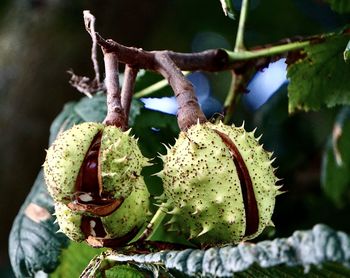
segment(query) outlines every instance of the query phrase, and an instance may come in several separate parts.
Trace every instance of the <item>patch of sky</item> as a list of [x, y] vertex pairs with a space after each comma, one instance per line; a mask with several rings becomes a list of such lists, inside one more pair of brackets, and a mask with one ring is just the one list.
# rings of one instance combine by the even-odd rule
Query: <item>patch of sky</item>
[[288, 82], [286, 77], [287, 73], [287, 66], [284, 59], [281, 59], [273, 63], [270, 63], [270, 65], [262, 71], [257, 73], [250, 82], [248, 86], [249, 93], [245, 94], [243, 98], [245, 103], [253, 110], [257, 109], [267, 101], [280, 87]]

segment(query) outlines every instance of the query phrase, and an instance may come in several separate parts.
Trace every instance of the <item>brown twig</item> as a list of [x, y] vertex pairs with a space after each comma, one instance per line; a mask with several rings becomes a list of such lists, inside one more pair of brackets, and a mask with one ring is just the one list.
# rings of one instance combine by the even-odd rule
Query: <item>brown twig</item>
[[127, 123], [124, 111], [121, 104], [120, 95], [119, 79], [118, 66], [118, 58], [116, 54], [105, 49], [103, 49], [104, 56], [105, 70], [106, 77], [105, 80], [105, 84], [107, 91], [107, 115], [104, 121], [105, 125], [113, 125], [118, 127], [124, 130], [127, 128]]
[[125, 116], [127, 118], [128, 118], [133, 94], [134, 90], [135, 82], [138, 71], [139, 70], [128, 65], [125, 66], [125, 67], [123, 84], [121, 94], [121, 103], [124, 110]]
[[[217, 50], [206, 52], [205, 56], [193, 54], [182, 54], [169, 51], [153, 51], [151, 52], [131, 47], [127, 47], [110, 40], [105, 40], [97, 34], [96, 35], [98, 43], [107, 51], [114, 53], [120, 62], [126, 63], [131, 68], [142, 68], [155, 71], [160, 73], [167, 79], [173, 90], [178, 103], [178, 123], [181, 130], [186, 130], [198, 121], [202, 123], [206, 121], [206, 118], [201, 110], [194, 92], [193, 86], [185, 77], [182, 73], [177, 64], [178, 63], [184, 67], [191, 61], [192, 65], [188, 69], [194, 70], [197, 66], [201, 67], [208, 64], [205, 60], [207, 56], [217, 56], [221, 51]], [[172, 60], [174, 59], [178, 62], [176, 63]], [[127, 81], [125, 85], [129, 86]], [[215, 63], [216, 67], [219, 63]], [[125, 90], [129, 90], [127, 87]]]
[[213, 72], [226, 70], [236, 66], [229, 63], [229, 58], [225, 50], [219, 49], [214, 49], [196, 53], [180, 53], [166, 50], [160, 51], [146, 51], [142, 49], [133, 47], [128, 47], [120, 44], [110, 39], [106, 40], [96, 33], [97, 43], [101, 46], [111, 51], [115, 52], [118, 57], [120, 62], [130, 65], [134, 67], [156, 71], [155, 55], [161, 52], [167, 55], [176, 65], [179, 69], [186, 71], [197, 71], [197, 70]]
[[[281, 56], [255, 58], [250, 60], [233, 62], [226, 51], [222, 49], [214, 49], [196, 53], [181, 53], [170, 51], [147, 51], [137, 48], [124, 46], [112, 40], [106, 40], [96, 33], [97, 42], [104, 48], [115, 53], [118, 57], [119, 61], [132, 67], [155, 71], [161, 74], [166, 78], [173, 89], [179, 106], [177, 117], [180, 129], [185, 131], [192, 125], [198, 121], [202, 123], [207, 120], [200, 108], [191, 83], [182, 75], [181, 70], [188, 71], [194, 71], [198, 70], [212, 72], [221, 71], [231, 69], [236, 76], [252, 77], [251, 73], [263, 68], [275, 59]], [[239, 82], [234, 88], [236, 93], [245, 91], [246, 82], [246, 78], [241, 78], [243, 82]], [[226, 108], [228, 114], [227, 120], [231, 116], [234, 103], [230, 103]], [[244, 87], [245, 88], [237, 88], [237, 85]]]
[[[173, 89], [179, 105], [178, 116], [179, 126], [181, 130], [185, 130], [198, 121], [205, 123], [206, 119], [200, 108], [191, 83], [184, 77], [181, 71], [195, 71], [199, 70], [203, 71], [214, 72], [226, 70], [232, 70], [237, 75], [245, 77], [251, 77], [251, 73], [265, 67], [273, 60], [283, 57], [292, 51], [298, 51], [310, 43], [313, 38], [298, 40], [305, 43], [296, 43], [288, 47], [281, 45], [281, 47], [269, 47], [265, 52], [263, 46], [256, 50], [247, 50], [242, 53], [236, 53], [221, 49], [213, 49], [196, 53], [181, 53], [170, 51], [148, 51], [138, 48], [125, 46], [110, 39], [107, 40], [92, 30], [88, 23], [86, 26], [88, 33], [93, 34], [93, 38], [102, 48], [107, 53], [113, 53], [118, 61], [127, 65], [127, 69], [142, 69], [154, 71], [160, 73], [166, 78]], [[121, 107], [127, 110], [125, 114], [127, 117], [130, 102], [130, 98], [134, 85], [134, 80], [132, 76], [127, 76], [126, 82], [123, 86], [123, 92], [126, 92], [123, 98]], [[239, 82], [244, 86], [246, 82]], [[131, 74], [126, 71], [127, 75]], [[244, 91], [244, 87], [241, 91], [240, 92]]]
[[93, 65], [95, 75], [94, 79], [90, 79], [89, 77], [81, 76], [76, 75], [72, 70], [68, 71], [71, 76], [69, 83], [75, 88], [90, 98], [92, 97], [92, 93], [94, 93], [98, 91], [105, 90], [104, 84], [101, 82], [100, 77], [99, 67], [97, 59], [97, 39], [95, 29], [95, 17], [88, 11], [84, 11], [84, 21], [85, 27], [92, 39], [91, 58]]
[[[101, 47], [104, 55], [105, 73], [105, 85], [107, 92], [107, 115], [104, 121], [105, 125], [113, 125], [125, 130], [127, 129], [127, 120], [125, 116], [124, 110], [121, 103], [121, 95], [119, 83], [118, 60], [116, 53], [112, 52], [107, 48]], [[97, 35], [95, 29], [95, 17], [87, 10], [83, 11], [84, 18], [84, 22], [86, 30], [90, 35], [93, 41], [91, 53], [91, 57], [95, 73], [95, 77], [94, 81], [98, 84], [101, 84], [100, 79], [99, 68], [97, 58]]]
[[198, 122], [203, 123], [207, 121], [207, 120], [199, 105], [197, 98], [194, 91], [193, 85], [189, 82], [169, 56], [167, 52], [156, 52], [155, 59], [157, 63], [157, 71], [161, 73], [168, 81], [173, 90], [178, 104], [178, 108], [177, 117], [179, 127], [182, 131], [186, 131], [190, 127]]
[[95, 74], [95, 80], [97, 84], [101, 84], [100, 78], [99, 67], [97, 59], [97, 40], [95, 28], [95, 17], [87, 10], [83, 11], [83, 12], [85, 27], [92, 39], [91, 58], [92, 61]]

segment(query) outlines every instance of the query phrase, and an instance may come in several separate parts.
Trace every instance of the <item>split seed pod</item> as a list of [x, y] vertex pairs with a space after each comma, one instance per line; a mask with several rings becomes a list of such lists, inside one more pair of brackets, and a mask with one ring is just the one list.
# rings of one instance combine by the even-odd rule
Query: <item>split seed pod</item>
[[276, 185], [278, 180], [275, 176], [271, 158], [272, 154], [264, 150], [262, 146], [254, 136], [254, 132], [246, 132], [243, 127], [228, 126], [221, 123], [217, 124], [206, 123], [194, 125], [185, 132], [181, 132], [175, 145], [169, 149], [167, 155], [163, 156], [164, 168], [159, 175], [163, 178], [164, 188], [164, 194], [167, 201], [162, 205], [172, 217], [168, 224], [170, 230], [182, 232], [195, 242], [210, 244], [234, 243], [253, 238], [260, 234], [266, 226], [273, 225], [271, 219], [275, 203], [275, 197], [281, 193]]
[[116, 245], [111, 240], [126, 236], [131, 234], [135, 235], [146, 221], [149, 201], [149, 195], [141, 174], [142, 167], [149, 165], [146, 158], [142, 155], [134, 138], [129, 136], [129, 131], [125, 132], [114, 126], [107, 126], [103, 124], [90, 122], [77, 125], [59, 135], [47, 152], [47, 156], [44, 165], [44, 173], [48, 189], [56, 204], [56, 212], [60, 228], [71, 239], [79, 241], [85, 239], [94, 246], [112, 246]]

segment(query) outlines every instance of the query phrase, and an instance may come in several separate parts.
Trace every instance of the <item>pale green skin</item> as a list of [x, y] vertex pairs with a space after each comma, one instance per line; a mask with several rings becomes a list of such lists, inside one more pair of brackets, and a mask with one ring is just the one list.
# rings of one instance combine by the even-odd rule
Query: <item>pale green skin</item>
[[82, 233], [80, 228], [81, 222], [81, 217], [82, 219], [81, 213], [72, 211], [72, 210], [68, 208], [68, 206], [61, 202], [55, 202], [55, 213], [57, 221], [60, 227], [59, 231], [57, 232], [61, 232], [65, 234], [70, 239], [74, 241], [80, 242], [84, 240], [85, 238], [84, 234]]
[[48, 190], [55, 201], [58, 201], [68, 203], [72, 200], [72, 196], [79, 171], [85, 157], [86, 153], [90, 146], [93, 139], [98, 132], [103, 129], [103, 125], [96, 123], [84, 123], [75, 126], [68, 130], [59, 134], [59, 135], [47, 151], [47, 155], [44, 164], [44, 175]]
[[115, 192], [115, 198], [126, 197], [131, 193], [131, 190], [137, 189], [142, 189], [146, 186], [141, 175], [142, 168], [150, 165], [147, 158], [143, 156], [137, 144], [137, 140], [130, 136], [129, 137], [130, 130], [125, 132], [120, 131], [120, 129], [112, 126], [106, 126], [103, 131], [100, 153], [102, 183], [105, 191]]
[[75, 190], [75, 185], [80, 168], [93, 139], [98, 132], [102, 132], [102, 135], [99, 160], [103, 187], [103, 191], [111, 193], [118, 200], [120, 197], [127, 198], [134, 188], [140, 188], [145, 186], [141, 173], [142, 168], [149, 164], [138, 148], [137, 142], [134, 138], [129, 136], [129, 131], [123, 133], [119, 128], [112, 126], [106, 126], [99, 123], [87, 122], [75, 126], [59, 135], [47, 152], [44, 168], [45, 179], [50, 193], [53, 198], [56, 202], [62, 202], [66, 204], [72, 201], [72, 196]]
[[[131, 193], [129, 197], [125, 199], [123, 203], [116, 211], [109, 215], [104, 217], [100, 217], [107, 234], [105, 238], [112, 239], [124, 236], [130, 232], [135, 228], [139, 229], [147, 222], [149, 211], [149, 194], [147, 188], [140, 185], [140, 186]], [[65, 233], [71, 240], [80, 242], [86, 239], [80, 228], [82, 216], [82, 212], [73, 211], [64, 204], [60, 202], [55, 202], [55, 212], [60, 229], [59, 231]]]
[[112, 214], [105, 217], [101, 217], [102, 222], [109, 237], [113, 238], [120, 237], [129, 233], [132, 229], [136, 227], [141, 228], [146, 222], [150, 214], [149, 209], [149, 199], [150, 195], [146, 187], [141, 184], [133, 191], [128, 198], [124, 200], [123, 204]]
[[[186, 132], [181, 132], [176, 143], [163, 158], [164, 164], [164, 169], [159, 175], [163, 178], [165, 196], [168, 201], [162, 205], [174, 216], [169, 222], [169, 230], [179, 230], [193, 240], [207, 244], [237, 243], [244, 240], [253, 238], [260, 234], [265, 227], [272, 224], [271, 219], [275, 203], [275, 198], [279, 193], [278, 188], [275, 184], [277, 180], [270, 159], [271, 153], [266, 152], [258, 142], [253, 133], [248, 133], [242, 128], [220, 124], [215, 125], [208, 123], [193, 126]], [[233, 159], [228, 148], [213, 129], [217, 130], [228, 135], [235, 144], [245, 162], [251, 177], [259, 212], [259, 227], [257, 232], [247, 237], [245, 236], [246, 222], [245, 212], [240, 183]]]
[[99, 123], [87, 122], [75, 126], [59, 135], [47, 152], [47, 156], [44, 165], [45, 178], [49, 191], [55, 202], [57, 220], [60, 226], [60, 231], [65, 233], [69, 238], [75, 241], [81, 241], [85, 239], [80, 227], [82, 215], [84, 214], [96, 217], [95, 215], [72, 210], [66, 205], [74, 200], [75, 186], [79, 171], [88, 150], [96, 134], [102, 131], [101, 143], [99, 157], [100, 169], [99, 173], [101, 177], [104, 192], [108, 192], [116, 199], [123, 198], [124, 202], [116, 211], [109, 215], [101, 218], [102, 222], [107, 233], [106, 238], [117, 238], [125, 235], [132, 231], [135, 227], [139, 228], [146, 222], [149, 204], [149, 194], [141, 173], [142, 168], [149, 164], [138, 148], [137, 140], [129, 136], [129, 131], [123, 132], [117, 127], [104, 125]]

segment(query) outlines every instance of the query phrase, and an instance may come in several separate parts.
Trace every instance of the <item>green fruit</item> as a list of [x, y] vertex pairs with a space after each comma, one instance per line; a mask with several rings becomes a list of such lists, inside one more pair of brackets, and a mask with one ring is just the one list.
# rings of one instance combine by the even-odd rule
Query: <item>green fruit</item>
[[272, 224], [271, 218], [275, 203], [275, 197], [280, 193], [276, 184], [277, 179], [270, 159], [272, 154], [265, 151], [254, 136], [253, 132], [246, 132], [243, 127], [228, 126], [221, 123], [217, 125], [207, 123], [192, 126], [187, 132], [181, 132], [175, 145], [168, 151], [167, 155], [162, 157], [164, 162], [164, 169], [159, 175], [163, 178], [164, 188], [164, 194], [167, 201], [162, 206], [169, 211], [172, 217], [168, 224], [169, 230], [180, 231], [194, 241], [209, 244], [234, 243], [255, 237], [261, 233], [265, 227]]
[[[77, 125], [66, 131], [60, 134], [53, 144], [48, 150], [44, 166], [45, 179], [48, 186], [48, 189], [55, 201], [59, 201], [67, 204], [80, 192], [94, 195], [106, 194], [115, 199], [125, 198], [138, 186], [144, 186], [138, 180], [142, 180], [141, 173], [142, 168], [148, 165], [147, 159], [143, 156], [138, 147], [136, 140], [129, 136], [129, 131], [123, 133], [119, 128], [112, 126], [106, 126], [102, 124], [89, 122]], [[85, 183], [92, 183], [85, 186], [89, 190], [84, 190], [84, 185], [76, 183], [82, 170], [86, 170], [89, 180]], [[94, 150], [90, 150], [94, 141], [99, 141]], [[81, 169], [84, 161], [88, 164], [85, 169]], [[89, 161], [87, 156], [89, 149], [91, 158]], [[90, 198], [85, 194], [85, 200]]]
[[[124, 241], [139, 230], [140, 226], [146, 222], [149, 202], [149, 195], [141, 173], [142, 168], [149, 164], [138, 148], [137, 140], [129, 136], [129, 131], [123, 133], [118, 127], [89, 122], [77, 125], [59, 135], [47, 152], [47, 156], [44, 165], [44, 173], [48, 189], [56, 204], [56, 213], [60, 228], [71, 239], [79, 241], [85, 239], [93, 246], [115, 246], [119, 238]], [[95, 224], [97, 232], [92, 231]], [[92, 239], [96, 237], [97, 243]]]

